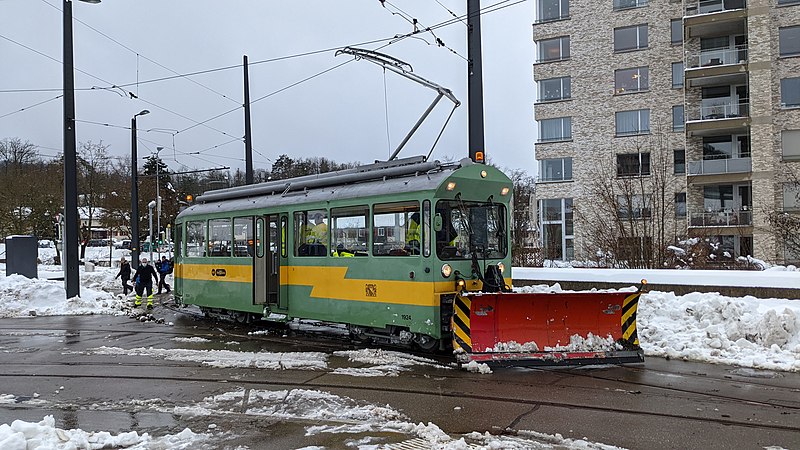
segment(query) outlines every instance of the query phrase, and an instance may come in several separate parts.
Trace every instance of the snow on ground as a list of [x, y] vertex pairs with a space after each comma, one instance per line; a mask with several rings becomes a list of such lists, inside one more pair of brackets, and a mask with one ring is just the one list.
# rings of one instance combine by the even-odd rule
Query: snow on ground
[[336, 374], [371, 377], [378, 376], [398, 376], [400, 372], [411, 370], [411, 367], [417, 365], [434, 367], [447, 369], [448, 367], [442, 365], [431, 359], [407, 354], [399, 352], [380, 349], [358, 349], [360, 350], [340, 351], [332, 353], [336, 356], [347, 358], [351, 362], [372, 364], [372, 367], [358, 368], [337, 368], [332, 372]]
[[641, 269], [596, 269], [574, 268], [512, 268], [512, 280], [577, 281], [586, 281], [639, 284], [642, 279], [646, 279], [650, 284], [662, 284], [700, 286], [772, 287], [779, 288], [800, 288], [800, 272], [796, 266], [775, 266], [763, 271], [715, 270]]

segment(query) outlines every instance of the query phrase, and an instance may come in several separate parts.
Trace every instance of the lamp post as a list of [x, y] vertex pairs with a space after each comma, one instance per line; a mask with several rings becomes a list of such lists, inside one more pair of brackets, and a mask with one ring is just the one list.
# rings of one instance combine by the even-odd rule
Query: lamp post
[[149, 245], [150, 261], [153, 261], [153, 235], [152, 231], [153, 225], [153, 210], [156, 206], [156, 201], [152, 201], [148, 204], [149, 216], [149, 228], [148, 237]]
[[136, 133], [137, 135], [136, 117], [139, 116], [149, 114], [149, 110], [145, 109], [133, 116], [131, 123], [132, 140], [131, 147], [131, 243], [131, 263], [134, 269], [138, 267], [139, 259], [139, 230], [138, 192], [137, 141]]
[[[157, 201], [156, 208], [157, 226], [156, 231], [157, 241], [160, 241], [160, 235], [161, 231], [160, 227], [161, 199], [159, 191], [160, 179], [160, 175], [159, 170], [160, 162], [159, 155], [160, 151], [164, 149], [164, 147], [157, 147], [156, 156], [156, 203]], [[160, 247], [159, 249], [159, 256], [160, 254]]]
[[[63, 0], [63, 63], [64, 147], [64, 191], [65, 235], [62, 243], [63, 249], [65, 285], [66, 297], [71, 298], [80, 295], [80, 283], [78, 265], [78, 228], [79, 216], [77, 206], [77, 162], [74, 93], [73, 43], [72, 22], [72, 0]], [[101, 0], [80, 0], [89, 3], [99, 3]]]

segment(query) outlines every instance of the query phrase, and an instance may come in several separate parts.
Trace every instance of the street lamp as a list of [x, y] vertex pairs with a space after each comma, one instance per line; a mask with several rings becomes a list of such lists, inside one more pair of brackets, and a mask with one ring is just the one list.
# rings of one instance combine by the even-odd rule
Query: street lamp
[[[64, 193], [65, 235], [62, 243], [63, 247], [65, 285], [66, 297], [71, 298], [80, 295], [80, 283], [78, 265], [78, 224], [79, 220], [77, 194], [77, 161], [75, 119], [74, 88], [73, 40], [72, 25], [72, 0], [63, 0], [63, 52], [64, 142]], [[99, 3], [101, 0], [80, 0], [89, 3]]]
[[148, 236], [149, 246], [148, 244], [150, 255], [150, 260], [153, 261], [153, 235], [152, 231], [153, 225], [153, 210], [156, 206], [156, 201], [152, 201], [148, 204], [149, 216], [149, 229]]
[[[159, 170], [160, 162], [159, 155], [160, 151], [164, 149], [164, 147], [157, 147], [156, 152], [156, 200], [157, 204], [156, 208], [157, 220], [157, 234], [157, 241], [160, 241], [160, 235], [161, 231], [160, 226], [160, 219], [161, 207], [162, 201], [159, 192], [160, 179]], [[160, 255], [160, 249], [159, 252]]]
[[145, 109], [134, 115], [131, 122], [132, 141], [131, 146], [131, 174], [132, 178], [131, 185], [131, 263], [134, 269], [138, 267], [139, 259], [139, 232], [138, 227], [139, 223], [138, 200], [138, 192], [137, 141], [136, 133], [137, 135], [136, 117], [149, 114], [149, 110]]

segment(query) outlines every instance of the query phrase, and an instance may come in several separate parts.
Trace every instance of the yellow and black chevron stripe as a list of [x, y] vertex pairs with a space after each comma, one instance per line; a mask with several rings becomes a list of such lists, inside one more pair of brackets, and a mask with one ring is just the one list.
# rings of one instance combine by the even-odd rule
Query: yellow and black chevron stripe
[[623, 337], [623, 341], [629, 345], [638, 348], [639, 346], [638, 336], [636, 322], [636, 317], [638, 306], [638, 301], [642, 292], [637, 292], [628, 296], [624, 299], [622, 307], [621, 322]]
[[453, 346], [454, 350], [462, 350], [467, 353], [472, 353], [472, 344], [470, 332], [470, 318], [471, 298], [456, 294], [454, 302], [454, 309], [452, 321], [452, 326]]

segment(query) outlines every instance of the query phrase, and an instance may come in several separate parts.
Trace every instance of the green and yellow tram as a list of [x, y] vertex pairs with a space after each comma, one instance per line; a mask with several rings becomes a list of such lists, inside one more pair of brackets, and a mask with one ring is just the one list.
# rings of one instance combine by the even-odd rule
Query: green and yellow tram
[[379, 340], [431, 349], [450, 347], [454, 302], [458, 290], [497, 290], [504, 287], [503, 272], [510, 277], [509, 208], [512, 186], [510, 179], [494, 167], [473, 163], [468, 159], [455, 163], [442, 163], [417, 157], [372, 164], [341, 171], [206, 192], [196, 199], [197, 203], [181, 212], [175, 222], [175, 301], [185, 305], [196, 305], [209, 315], [226, 315], [242, 321], [310, 319], [347, 324], [353, 338]]

